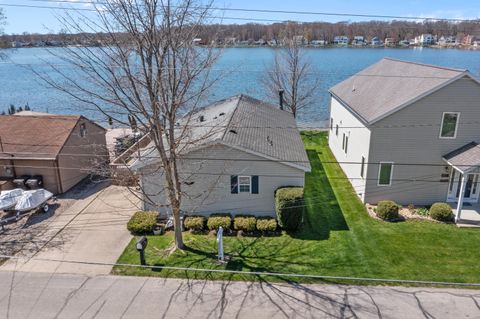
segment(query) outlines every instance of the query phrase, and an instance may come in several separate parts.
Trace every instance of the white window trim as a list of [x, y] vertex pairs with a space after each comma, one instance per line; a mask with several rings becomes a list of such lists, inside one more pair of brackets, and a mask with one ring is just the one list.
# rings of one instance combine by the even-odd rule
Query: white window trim
[[[443, 112], [442, 115], [441, 124], [439, 134], [439, 138], [442, 139], [456, 139], [456, 137], [458, 129], [461, 112]], [[454, 135], [453, 137], [442, 137], [442, 132], [443, 128], [444, 118], [445, 114], [457, 114], [457, 118]]]
[[[240, 176], [239, 174], [238, 179], [238, 193], [244, 193], [251, 194], [252, 192], [252, 177], [250, 176]], [[243, 185], [247, 185], [245, 184], [240, 184], [240, 178], [248, 178], [249, 180], [249, 192], [242, 192], [240, 186]]]
[[[379, 162], [378, 176], [377, 181], [377, 186], [384, 187], [382, 186], [386, 186], [387, 187], [392, 185], [392, 179], [394, 167], [394, 162]], [[380, 184], [380, 175], [382, 164], [391, 164], [391, 169], [389, 181], [389, 184]]]

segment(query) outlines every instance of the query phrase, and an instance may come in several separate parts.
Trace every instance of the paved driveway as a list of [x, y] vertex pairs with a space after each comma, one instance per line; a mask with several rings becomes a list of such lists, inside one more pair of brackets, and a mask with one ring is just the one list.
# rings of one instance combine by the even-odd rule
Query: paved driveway
[[132, 238], [126, 228], [126, 223], [131, 216], [138, 208], [138, 201], [126, 188], [118, 186], [108, 186], [85, 198], [77, 201], [65, 211], [58, 215], [48, 224], [48, 231], [39, 235], [43, 244], [36, 253], [29, 249], [24, 250], [16, 255], [34, 256], [36, 260], [14, 259], [8, 261], [0, 267], [0, 270], [12, 270], [36, 272], [74, 273], [90, 275], [109, 274], [111, 266], [92, 266], [40, 260], [37, 259], [46, 259], [84, 261], [106, 263], [114, 263]]

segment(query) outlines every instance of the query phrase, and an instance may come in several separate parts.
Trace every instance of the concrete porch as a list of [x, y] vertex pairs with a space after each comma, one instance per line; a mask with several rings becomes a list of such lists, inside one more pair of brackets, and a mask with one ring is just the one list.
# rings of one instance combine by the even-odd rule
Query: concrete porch
[[[480, 227], [480, 203], [463, 203], [463, 208], [462, 206], [461, 212], [460, 219], [458, 219], [456, 223], [458, 227]], [[457, 215], [457, 207], [458, 203], [450, 203], [454, 214]]]

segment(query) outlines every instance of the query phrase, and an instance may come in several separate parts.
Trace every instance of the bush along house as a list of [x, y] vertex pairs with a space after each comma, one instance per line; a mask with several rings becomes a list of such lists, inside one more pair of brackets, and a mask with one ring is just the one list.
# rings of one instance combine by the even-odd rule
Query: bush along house
[[400, 204], [430, 205], [436, 202], [448, 202], [454, 209], [457, 221], [461, 218], [462, 209], [477, 204], [479, 199], [480, 131], [480, 82], [467, 70], [428, 65], [386, 58], [329, 89], [331, 96], [329, 145], [334, 155], [363, 203], [375, 204], [382, 200], [392, 200]]

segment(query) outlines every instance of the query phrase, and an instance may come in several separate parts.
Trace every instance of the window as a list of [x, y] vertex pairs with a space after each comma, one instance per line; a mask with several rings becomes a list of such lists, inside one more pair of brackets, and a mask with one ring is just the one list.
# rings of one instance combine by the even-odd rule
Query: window
[[335, 133], [338, 138], [339, 128], [338, 123], [336, 126]]
[[453, 139], [456, 138], [457, 129], [458, 125], [458, 121], [460, 114], [461, 113], [451, 112], [444, 112], [443, 115], [442, 119], [442, 123], [440, 133], [440, 138], [449, 138]]
[[348, 146], [348, 139], [349, 139], [348, 135], [345, 135], [345, 150], [344, 148], [345, 154], [347, 154]]
[[379, 169], [378, 182], [378, 186], [390, 186], [391, 184], [391, 179], [393, 171], [393, 163], [391, 162], [380, 162]]
[[363, 155], [361, 159], [361, 164], [360, 175], [363, 179], [364, 178], [364, 174], [365, 162], [365, 158]]
[[333, 118], [331, 118], [330, 121], [330, 128], [332, 132], [333, 130], [333, 121], [334, 123]]
[[342, 148], [342, 150], [345, 150], [345, 137], [346, 137], [345, 133], [343, 133]]
[[80, 135], [83, 139], [86, 136], [87, 132], [86, 124], [84, 123], [83, 122], [80, 126]]
[[251, 191], [251, 177], [249, 176], [240, 176], [238, 177], [239, 193], [250, 193]]

